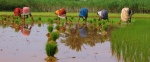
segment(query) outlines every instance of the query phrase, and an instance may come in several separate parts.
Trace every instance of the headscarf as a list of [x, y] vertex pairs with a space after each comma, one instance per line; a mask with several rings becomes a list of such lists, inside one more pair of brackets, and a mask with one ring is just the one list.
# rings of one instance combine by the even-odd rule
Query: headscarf
[[130, 17], [129, 12], [129, 8], [126, 7], [122, 9], [121, 14], [121, 20], [124, 21], [128, 21]]
[[22, 14], [23, 10], [20, 8], [15, 8], [14, 11], [14, 16], [20, 16]]
[[29, 15], [30, 13], [30, 8], [28, 7], [23, 7], [23, 14], [25, 15]]
[[88, 9], [86, 8], [81, 8], [80, 10], [79, 17], [88, 17]]

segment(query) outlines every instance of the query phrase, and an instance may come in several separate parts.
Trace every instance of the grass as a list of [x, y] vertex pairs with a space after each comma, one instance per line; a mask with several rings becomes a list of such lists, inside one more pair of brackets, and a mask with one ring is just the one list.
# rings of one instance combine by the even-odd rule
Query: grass
[[[56, 16], [54, 12], [32, 12], [32, 15], [35, 16], [43, 16], [52, 17], [56, 17], [57, 15]], [[139, 13], [135, 13], [133, 16], [133, 18], [137, 18], [141, 17], [150, 18], [150, 14], [145, 14]], [[120, 13], [109, 13], [109, 17], [120, 17]], [[0, 15], [13, 15], [15, 13], [11, 12], [0, 12]], [[78, 14], [80, 13], [72, 13], [68, 12], [67, 15], [68, 16], [73, 16], [78, 17]], [[98, 17], [97, 13], [89, 13], [88, 16], [91, 17]], [[139, 17], [139, 15], [140, 15], [140, 16]]]
[[150, 26], [149, 27], [150, 22], [149, 19], [144, 19], [136, 18], [138, 19], [134, 19], [136, 20], [127, 26], [123, 26], [125, 27], [118, 28], [113, 31], [111, 35], [112, 47], [112, 51], [113, 49], [120, 58], [122, 53], [123, 55], [123, 59], [124, 57], [125, 62], [149, 62], [150, 60], [150, 55], [149, 51], [150, 53], [150, 48], [148, 47], [150, 47], [149, 43], [150, 45], [149, 39], [150, 41], [150, 28], [149, 30]]

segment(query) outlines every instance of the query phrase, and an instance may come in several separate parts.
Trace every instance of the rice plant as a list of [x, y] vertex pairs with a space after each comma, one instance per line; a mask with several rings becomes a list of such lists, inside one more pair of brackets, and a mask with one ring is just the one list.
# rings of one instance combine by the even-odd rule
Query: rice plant
[[59, 36], [58, 32], [52, 32], [51, 35], [52, 40], [55, 41], [59, 38]]
[[149, 43], [150, 37], [149, 33], [150, 35], [150, 29], [149, 31], [150, 25], [149, 27], [150, 22], [149, 19], [143, 19], [138, 18], [135, 22], [133, 22], [127, 26], [126, 26], [119, 28], [116, 29], [112, 32], [111, 37], [112, 45], [112, 49], [116, 49], [114, 51], [120, 56], [121, 53], [125, 62], [148, 62], [149, 60], [150, 53], [149, 52], [150, 49], [149, 46], [150, 48]]
[[55, 41], [50, 41], [46, 44], [46, 48], [45, 48], [47, 56], [50, 56], [55, 57], [53, 56], [57, 53], [58, 49], [57, 44]]
[[47, 27], [48, 32], [52, 33], [51, 32], [53, 31], [53, 26], [48, 25], [50, 26]]

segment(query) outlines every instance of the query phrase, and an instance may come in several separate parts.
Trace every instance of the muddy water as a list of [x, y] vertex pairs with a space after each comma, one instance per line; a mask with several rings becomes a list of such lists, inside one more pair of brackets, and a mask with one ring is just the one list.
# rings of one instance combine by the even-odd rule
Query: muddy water
[[[33, 27], [29, 36], [23, 36], [21, 32], [15, 32], [15, 30], [9, 27], [4, 28], [0, 27], [0, 62], [46, 62], [45, 59], [47, 56], [45, 50], [45, 45], [47, 41], [47, 36], [46, 38], [47, 30], [47, 25], [43, 25], [40, 27], [39, 27], [35, 24]], [[110, 41], [106, 41], [101, 43], [97, 43], [93, 46], [87, 45], [88, 44], [84, 44], [80, 47], [80, 51], [77, 51], [68, 46], [67, 46], [63, 43], [62, 43], [60, 39], [57, 40], [58, 48], [58, 53], [54, 56], [58, 59], [57, 60], [56, 62], [117, 62], [117, 58], [114, 56], [112, 56], [111, 48], [111, 44]]]

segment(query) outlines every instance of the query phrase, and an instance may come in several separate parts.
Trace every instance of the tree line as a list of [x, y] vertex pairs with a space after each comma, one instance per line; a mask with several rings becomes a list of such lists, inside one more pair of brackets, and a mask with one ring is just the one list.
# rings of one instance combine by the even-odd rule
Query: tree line
[[150, 4], [149, 6], [150, 0], [0, 0], [0, 11], [13, 11], [14, 9], [14, 8], [18, 7], [22, 7], [27, 6], [31, 7], [32, 12], [33, 11], [42, 12], [53, 12], [58, 9], [60, 8], [64, 8], [69, 12], [79, 12], [79, 9], [83, 7], [84, 7], [88, 8], [89, 12], [96, 12], [102, 9], [107, 9], [109, 12], [114, 13], [120, 13], [122, 8], [124, 7], [128, 7], [132, 9], [135, 13], [150, 13]]

